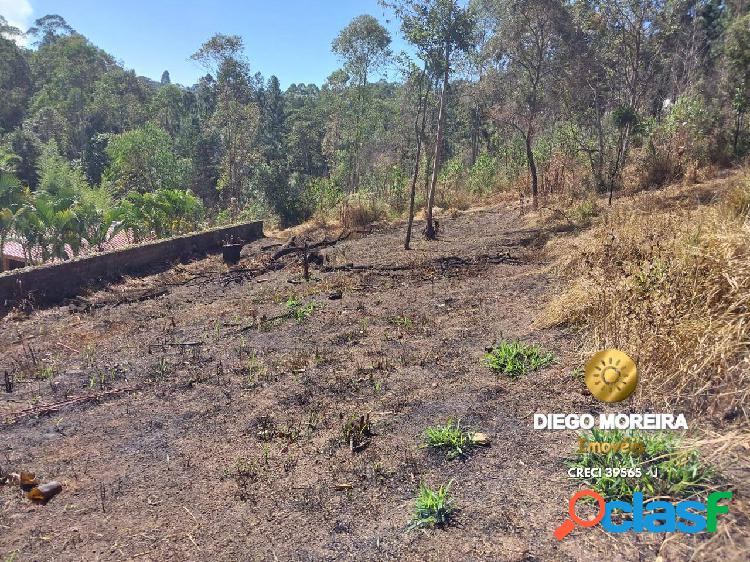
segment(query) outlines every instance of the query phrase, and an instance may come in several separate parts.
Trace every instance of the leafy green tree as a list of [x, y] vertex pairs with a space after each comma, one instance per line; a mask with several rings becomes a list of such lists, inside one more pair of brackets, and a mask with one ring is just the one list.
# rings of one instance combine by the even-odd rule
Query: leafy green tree
[[344, 64], [344, 69], [353, 80], [355, 87], [355, 106], [351, 122], [344, 125], [345, 130], [351, 130], [353, 134], [349, 145], [350, 161], [348, 165], [350, 173], [349, 184], [352, 189], [356, 189], [360, 181], [362, 163], [360, 156], [366, 133], [365, 129], [369, 122], [367, 111], [369, 92], [367, 87], [369, 75], [386, 64], [391, 54], [389, 46], [391, 42], [390, 34], [372, 15], [362, 15], [357, 17], [343, 29], [332, 43], [332, 51], [340, 57]]
[[385, 65], [391, 53], [390, 47], [391, 37], [387, 30], [372, 15], [360, 15], [352, 20], [339, 34], [332, 44], [332, 51], [341, 57], [346, 71], [355, 78], [357, 84], [363, 86], [367, 84], [369, 74]]
[[733, 20], [727, 29], [724, 47], [728, 73], [727, 85], [734, 112], [733, 151], [735, 156], [740, 156], [740, 140], [744, 125], [744, 117], [750, 107], [750, 13]]
[[237, 35], [216, 34], [204, 42], [201, 46], [190, 58], [198, 62], [215, 74], [220, 73], [221, 67], [225, 65], [229, 62], [234, 62], [242, 60], [242, 54], [244, 47], [243, 40]]
[[131, 190], [143, 193], [156, 191], [160, 189], [178, 189], [184, 187], [188, 180], [189, 164], [177, 156], [173, 150], [171, 140], [167, 132], [153, 124], [148, 124], [141, 128], [110, 137], [106, 150], [109, 163], [103, 175], [104, 184], [110, 186], [115, 194], [123, 195]]
[[14, 40], [21, 37], [25, 35], [20, 29], [14, 26], [10, 25], [6, 18], [2, 15], [0, 15], [0, 38]]
[[554, 110], [556, 94], [554, 84], [559, 83], [565, 64], [569, 57], [565, 47], [570, 26], [568, 14], [560, 0], [511, 0], [499, 2], [486, 2], [487, 12], [496, 21], [495, 40], [488, 45], [489, 56], [500, 63], [498, 71], [495, 76], [499, 101], [492, 111], [495, 118], [511, 127], [523, 138], [531, 187], [533, 208], [538, 209], [538, 172], [534, 152], [535, 140], [546, 116]]
[[191, 58], [200, 62], [216, 73], [215, 92], [215, 109], [207, 123], [208, 127], [214, 131], [222, 141], [217, 188], [221, 193], [225, 205], [235, 213], [258, 193], [252, 193], [251, 180], [253, 163], [257, 161], [257, 139], [260, 116], [260, 110], [254, 101], [247, 62], [242, 54], [244, 42], [237, 36], [229, 36], [217, 34], [204, 43], [201, 47]]
[[42, 148], [38, 138], [32, 133], [20, 127], [5, 135], [2, 145], [2, 151], [7, 154], [11, 155], [12, 161], [7, 164], [8, 170], [16, 175], [22, 183], [34, 189], [38, 183], [37, 164]]
[[74, 34], [75, 30], [69, 25], [63, 17], [55, 14], [50, 14], [36, 20], [31, 28], [26, 33], [31, 36], [36, 37], [36, 45], [42, 47], [49, 45], [62, 37]]
[[31, 58], [36, 90], [29, 106], [29, 127], [45, 143], [55, 139], [65, 157], [72, 159], [80, 157], [87, 141], [95, 132], [89, 126], [93, 111], [91, 105], [94, 101], [97, 81], [115, 66], [114, 60], [107, 54], [93, 46], [80, 34], [59, 37], [52, 42], [44, 42]]
[[150, 104], [150, 109], [153, 121], [161, 128], [169, 133], [170, 137], [174, 139], [178, 136], [183, 122], [188, 112], [186, 107], [189, 103], [188, 99], [189, 95], [178, 86], [170, 84], [166, 84], [159, 89], [151, 99]]
[[[24, 54], [12, 40], [7, 39], [0, 34], [0, 93], [0, 134], [10, 131], [22, 123], [28, 102], [32, 94], [33, 89], [31, 70]], [[4, 25], [4, 17], [0, 22], [0, 28]]]

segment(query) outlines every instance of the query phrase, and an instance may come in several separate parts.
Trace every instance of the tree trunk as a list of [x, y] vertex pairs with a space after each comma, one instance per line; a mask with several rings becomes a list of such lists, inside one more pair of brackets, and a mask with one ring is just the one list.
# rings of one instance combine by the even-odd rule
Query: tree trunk
[[741, 128], [742, 118], [742, 113], [739, 111], [737, 111], [736, 114], [734, 135], [733, 136], [733, 153], [736, 159], [739, 154], [738, 148], [739, 144], [739, 140]]
[[630, 129], [630, 124], [628, 123], [621, 132], [621, 138], [618, 144], [618, 150], [612, 172], [609, 181], [609, 186], [608, 205], [612, 206], [614, 186], [620, 174], [621, 169], [625, 166], [625, 159], [627, 153]]
[[[417, 142], [415, 160], [410, 189], [410, 197], [408, 221], [406, 234], [404, 248], [409, 251], [413, 225], [416, 186], [419, 174], [419, 168], [421, 157], [422, 139], [425, 132], [427, 108], [427, 100], [429, 96], [430, 86], [430, 81], [427, 85], [427, 89], [422, 98], [422, 82], [426, 77], [426, 69], [420, 82], [420, 98], [417, 115], [415, 121], [415, 130]], [[420, 113], [422, 117], [421, 127], [418, 126]]]
[[433, 210], [436, 187], [441, 161], [445, 122], [447, 109], [446, 104], [447, 92], [449, 77], [449, 67], [450, 45], [446, 42], [445, 49], [445, 57], [444, 62], [445, 66], [442, 89], [440, 99], [436, 137], [435, 152], [432, 173], [428, 195], [426, 214], [426, 218], [425, 237], [429, 240], [435, 240], [436, 234], [433, 218]]
[[528, 131], [525, 137], [527, 160], [529, 170], [531, 178], [532, 206], [534, 210], [538, 210], [538, 180], [537, 169], [532, 148], [532, 138], [531, 131]]

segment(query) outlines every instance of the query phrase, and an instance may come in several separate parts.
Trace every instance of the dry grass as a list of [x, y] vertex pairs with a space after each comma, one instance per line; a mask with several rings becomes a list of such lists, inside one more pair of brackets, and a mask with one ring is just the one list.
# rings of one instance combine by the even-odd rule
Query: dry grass
[[343, 226], [348, 229], [354, 229], [363, 228], [381, 220], [387, 219], [389, 214], [387, 205], [383, 202], [374, 197], [353, 195], [343, 202], [340, 209], [340, 221]]
[[690, 186], [691, 180], [658, 191], [621, 199], [610, 209], [604, 207], [589, 229], [576, 236], [558, 238], [550, 248], [557, 270], [568, 287], [548, 308], [540, 324], [570, 326], [583, 331], [582, 360], [595, 350], [611, 347], [623, 349], [636, 359], [641, 379], [636, 398], [641, 408], [687, 413], [693, 437], [689, 445], [700, 450], [705, 461], [717, 468], [723, 478], [718, 488], [735, 490], [730, 514], [721, 521], [717, 532], [709, 537], [672, 535], [663, 541], [656, 560], [745, 560], [750, 547], [749, 462], [750, 438], [747, 421], [750, 386], [750, 177], [748, 171], [735, 177]]
[[591, 350], [614, 347], [629, 351], [638, 362], [642, 380], [638, 397], [643, 404], [659, 407], [680, 405], [695, 413], [734, 419], [747, 416], [750, 390], [750, 227], [747, 214], [750, 197], [750, 181], [746, 177], [717, 204], [686, 210], [674, 203], [683, 199], [662, 197], [662, 205], [626, 200], [603, 215], [596, 226], [581, 235], [566, 248], [567, 257], [560, 260], [561, 272], [575, 278], [570, 288], [549, 307], [545, 324], [571, 324], [583, 330]]

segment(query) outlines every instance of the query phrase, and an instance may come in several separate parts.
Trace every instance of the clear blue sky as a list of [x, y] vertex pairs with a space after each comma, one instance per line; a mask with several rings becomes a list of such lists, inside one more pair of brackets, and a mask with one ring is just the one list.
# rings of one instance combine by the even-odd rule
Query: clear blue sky
[[[365, 13], [375, 16], [390, 30], [394, 40], [392, 47], [395, 53], [408, 48], [399, 35], [397, 21], [387, 23], [383, 10], [375, 0], [236, 0], [228, 1], [188, 0], [0, 0], [0, 12], [17, 25], [27, 27], [37, 18], [50, 13], [62, 15], [71, 26], [140, 75], [158, 80], [164, 70], [169, 70], [173, 82], [190, 85], [205, 71], [188, 58], [213, 33], [238, 34], [244, 39], [247, 55], [253, 72], [260, 71], [264, 76], [277, 75], [283, 88], [298, 82], [322, 84], [327, 76], [341, 65], [330, 51], [331, 41], [352, 18]], [[389, 78], [396, 79], [395, 71]]]

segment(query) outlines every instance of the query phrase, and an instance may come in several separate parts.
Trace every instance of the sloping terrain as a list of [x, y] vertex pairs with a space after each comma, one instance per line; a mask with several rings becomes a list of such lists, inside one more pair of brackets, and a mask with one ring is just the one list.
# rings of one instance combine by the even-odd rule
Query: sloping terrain
[[[439, 242], [415, 241], [413, 251], [402, 250], [402, 226], [381, 227], [371, 234], [345, 240], [323, 251], [326, 267], [312, 266], [310, 282], [304, 282], [297, 255], [271, 260], [274, 240], [264, 239], [246, 248], [239, 266], [227, 269], [218, 256], [105, 288], [72, 304], [3, 319], [0, 340], [3, 370], [22, 373], [13, 392], [0, 394], [1, 465], [7, 470], [28, 470], [63, 483], [64, 491], [45, 506], [30, 505], [14, 486], [0, 486], [0, 555], [21, 560], [405, 560], [613, 560], [655, 559], [664, 537], [612, 537], [597, 529], [578, 531], [559, 544], [551, 533], [566, 515], [567, 501], [578, 484], [567, 478], [564, 460], [576, 446], [573, 432], [533, 431], [532, 417], [535, 412], [595, 412], [603, 408], [569, 372], [578, 365], [576, 337], [556, 329], [535, 329], [535, 320], [558, 289], [542, 248], [549, 233], [528, 229], [514, 211], [492, 208], [442, 218]], [[483, 362], [485, 348], [501, 338], [538, 343], [555, 353], [556, 364], [516, 381], [496, 376]], [[459, 461], [420, 447], [422, 430], [451, 417], [490, 435], [492, 444]], [[451, 481], [459, 512], [453, 524], [443, 529], [406, 532], [420, 481], [436, 486]], [[341, 431], [347, 419], [370, 414], [373, 436], [353, 452]]]

